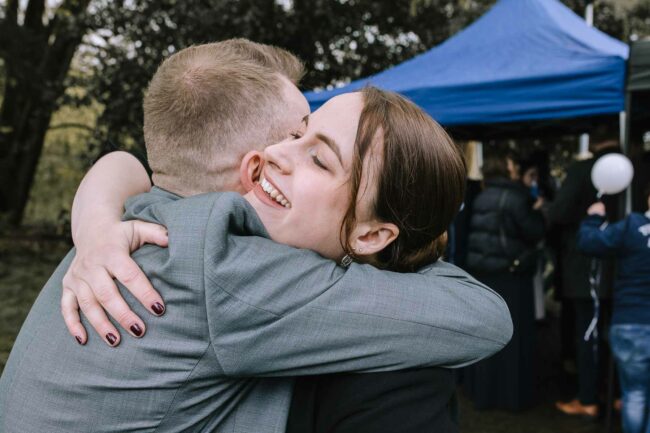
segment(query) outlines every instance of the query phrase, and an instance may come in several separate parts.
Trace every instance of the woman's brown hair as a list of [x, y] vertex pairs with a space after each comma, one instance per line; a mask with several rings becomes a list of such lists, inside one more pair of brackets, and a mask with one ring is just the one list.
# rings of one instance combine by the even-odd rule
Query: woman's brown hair
[[[446, 231], [460, 207], [464, 196], [466, 183], [466, 165], [462, 153], [441, 126], [414, 104], [398, 94], [368, 87], [361, 91], [364, 99], [364, 108], [361, 113], [356, 139], [350, 186], [350, 205], [344, 218], [342, 227], [343, 239], [349, 239], [356, 220], [356, 204], [361, 183], [364, 158], [376, 140], [378, 131], [383, 135], [381, 166], [376, 169], [377, 188], [372, 210], [375, 217], [382, 221], [395, 224], [399, 229], [399, 236], [373, 259], [373, 264], [381, 268], [402, 272], [411, 272], [440, 258], [446, 247]], [[348, 241], [344, 241], [344, 250], [352, 251]]]

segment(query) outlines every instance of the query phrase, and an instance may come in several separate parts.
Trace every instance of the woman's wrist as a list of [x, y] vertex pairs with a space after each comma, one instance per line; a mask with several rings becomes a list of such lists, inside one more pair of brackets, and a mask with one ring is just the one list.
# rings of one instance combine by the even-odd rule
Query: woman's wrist
[[151, 185], [146, 171], [140, 162], [133, 156], [125, 152], [113, 152], [101, 158], [86, 175], [80, 185], [74, 198], [71, 215], [71, 229], [73, 240], [76, 246], [84, 242], [86, 236], [93, 238], [101, 234], [104, 229], [114, 227], [120, 223], [123, 210], [123, 204], [128, 197], [150, 190]]
[[89, 246], [93, 244], [100, 244], [103, 239], [109, 243], [111, 234], [117, 230], [121, 222], [121, 215], [113, 209], [107, 207], [103, 209], [99, 208], [94, 212], [79, 216], [77, 223], [72, 225], [72, 239], [75, 246], [78, 250]]

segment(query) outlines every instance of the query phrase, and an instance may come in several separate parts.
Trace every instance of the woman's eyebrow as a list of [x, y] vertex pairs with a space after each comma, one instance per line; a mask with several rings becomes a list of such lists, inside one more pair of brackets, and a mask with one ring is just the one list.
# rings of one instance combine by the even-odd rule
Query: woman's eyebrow
[[322, 141], [334, 152], [338, 159], [342, 167], [344, 167], [344, 165], [342, 159], [340, 148], [336, 141], [333, 139], [321, 133], [317, 133], [316, 136], [318, 139]]

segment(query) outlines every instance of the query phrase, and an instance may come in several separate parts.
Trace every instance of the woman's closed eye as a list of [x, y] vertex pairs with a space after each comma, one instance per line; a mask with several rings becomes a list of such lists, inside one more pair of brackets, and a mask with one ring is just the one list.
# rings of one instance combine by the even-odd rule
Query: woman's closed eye
[[319, 159], [315, 149], [310, 149], [309, 151], [309, 155], [310, 155], [314, 163], [320, 168], [324, 170], [328, 171], [328, 169], [326, 165]]

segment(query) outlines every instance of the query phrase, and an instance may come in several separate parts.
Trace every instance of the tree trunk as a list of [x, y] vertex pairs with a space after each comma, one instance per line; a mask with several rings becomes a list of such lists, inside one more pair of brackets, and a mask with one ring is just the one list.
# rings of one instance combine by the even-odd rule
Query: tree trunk
[[50, 101], [44, 101], [36, 95], [20, 94], [13, 98], [6, 97], [11, 93], [20, 92], [21, 86], [16, 86], [12, 89], [7, 88], [0, 116], [0, 124], [3, 130], [0, 134], [0, 144], [3, 150], [0, 156], [0, 211], [3, 215], [3, 219], [11, 225], [18, 225], [21, 221], [42, 149], [45, 135], [52, 113], [54, 104]]
[[0, 52], [5, 60], [6, 74], [4, 98], [0, 107], [0, 220], [15, 226], [21, 223], [42, 150], [45, 136], [53, 113], [57, 107], [57, 102], [65, 90], [64, 82], [75, 52], [87, 28], [82, 16], [90, 1], [69, 0], [62, 3], [48, 26], [43, 25], [44, 0], [31, 0], [27, 6], [23, 27], [8, 21], [1, 23], [2, 29], [0, 40], [12, 42]]

